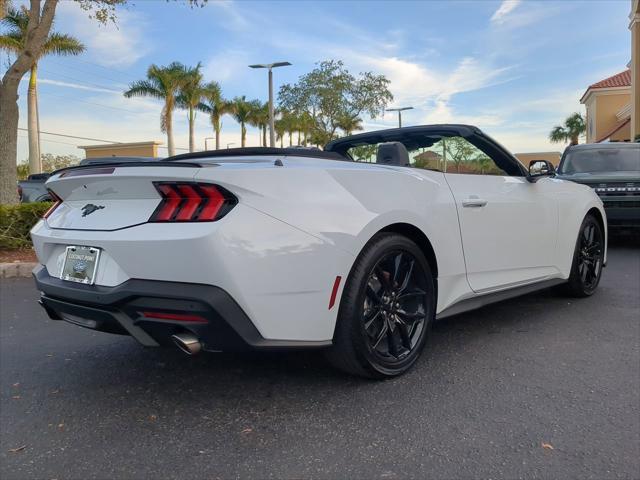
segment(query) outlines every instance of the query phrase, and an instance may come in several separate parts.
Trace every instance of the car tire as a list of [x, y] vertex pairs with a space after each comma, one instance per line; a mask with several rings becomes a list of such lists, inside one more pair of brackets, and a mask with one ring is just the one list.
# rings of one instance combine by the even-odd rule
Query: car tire
[[576, 242], [573, 258], [570, 276], [565, 287], [565, 293], [570, 296], [580, 298], [592, 295], [598, 287], [601, 277], [604, 258], [604, 233], [600, 224], [594, 215], [588, 214], [584, 219], [581, 225]]
[[435, 283], [431, 269], [424, 255], [415, 243], [404, 236], [392, 233], [379, 233], [371, 239], [357, 258], [345, 284], [342, 295], [332, 347], [327, 352], [327, 358], [336, 367], [348, 373], [364, 377], [381, 379], [401, 375], [411, 368], [423, 350], [435, 315], [436, 296]]

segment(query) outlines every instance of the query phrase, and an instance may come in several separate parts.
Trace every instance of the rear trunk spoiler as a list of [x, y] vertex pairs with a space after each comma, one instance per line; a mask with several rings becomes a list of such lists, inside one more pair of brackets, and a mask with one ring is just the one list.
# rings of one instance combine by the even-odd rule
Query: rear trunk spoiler
[[143, 161], [139, 162], [119, 162], [117, 161], [93, 164], [72, 166], [56, 170], [50, 174], [50, 177], [61, 173], [65, 173], [70, 171], [93, 170], [100, 171], [98, 170], [106, 168], [139, 167], [155, 167], [162, 166], [196, 168], [202, 168], [201, 164], [193, 162], [170, 162], [162, 160], [163, 161], [157, 161], [147, 162]]

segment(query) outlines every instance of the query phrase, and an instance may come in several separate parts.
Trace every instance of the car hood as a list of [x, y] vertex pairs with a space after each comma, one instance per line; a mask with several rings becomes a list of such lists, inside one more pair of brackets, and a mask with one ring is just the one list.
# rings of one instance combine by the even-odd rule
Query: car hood
[[640, 182], [640, 172], [636, 171], [614, 171], [612, 172], [580, 173], [570, 174], [558, 174], [558, 178], [584, 184], [603, 183], [617, 183]]

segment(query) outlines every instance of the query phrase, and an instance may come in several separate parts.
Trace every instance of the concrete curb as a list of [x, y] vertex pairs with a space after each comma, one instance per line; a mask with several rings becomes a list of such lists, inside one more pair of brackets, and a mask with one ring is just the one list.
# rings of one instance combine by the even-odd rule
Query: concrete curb
[[34, 262], [14, 262], [12, 263], [0, 263], [0, 278], [27, 278], [32, 276], [32, 271], [38, 264]]

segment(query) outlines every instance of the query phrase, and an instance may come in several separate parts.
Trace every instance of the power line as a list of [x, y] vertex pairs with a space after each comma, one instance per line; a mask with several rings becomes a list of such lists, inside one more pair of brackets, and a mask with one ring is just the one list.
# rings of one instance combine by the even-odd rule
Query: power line
[[[70, 138], [85, 140], [96, 141], [108, 143], [111, 143], [120, 144], [124, 142], [120, 142], [109, 140], [97, 139], [93, 138], [76, 136], [72, 135], [49, 132], [46, 132], [41, 130], [40, 133], [50, 135], [63, 137]], [[28, 129], [19, 127], [18, 130], [25, 131], [29, 132], [28, 131]]]
[[[67, 145], [77, 147], [77, 145], [72, 143], [67, 142], [63, 142], [55, 140], [47, 139], [41, 139], [42, 142], [49, 143], [53, 143]], [[28, 137], [28, 135], [19, 135], [20, 138], [24, 138], [27, 139]]]
[[123, 111], [131, 114], [138, 115], [151, 115], [151, 112], [142, 112], [130, 110], [118, 107], [115, 107], [94, 102], [91, 102], [68, 96], [54, 94], [49, 92], [39, 92], [39, 95], [51, 96], [86, 104], [114, 110]]
[[[108, 140], [91, 138], [87, 137], [83, 137], [65, 134], [50, 132], [40, 131], [40, 134], [52, 135], [57, 136], [76, 139], [96, 141], [108, 143], [121, 144], [125, 142], [119, 142]], [[189, 151], [188, 148], [175, 147], [176, 150]], [[28, 131], [28, 129], [19, 127], [18, 130], [24, 131]], [[158, 148], [169, 148], [164, 146], [158, 146]], [[76, 146], [78, 145], [68, 143], [68, 145], [72, 145]], [[54, 141], [52, 140], [43, 140], [46, 141]], [[59, 143], [64, 143], [62, 142], [56, 142]]]
[[[46, 62], [49, 63], [50, 62], [68, 68], [74, 69], [98, 77], [102, 78], [109, 79], [116, 82], [121, 82], [124, 80], [117, 80], [113, 78], [102, 73], [98, 73], [85, 69], [80, 68], [75, 65], [66, 65], [65, 62], [60, 61], [47, 58]], [[74, 62], [81, 62], [86, 64], [95, 66], [105, 70], [110, 74], [120, 75], [127, 78], [127, 82], [131, 82], [131, 76], [129, 72], [125, 72], [121, 70], [117, 70], [112, 68], [108, 68], [98, 65], [98, 64], [77, 58], [73, 58]]]

